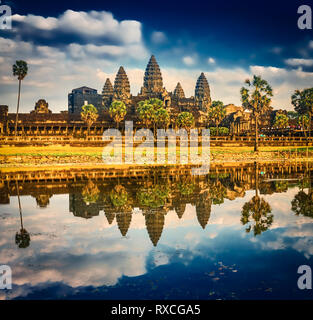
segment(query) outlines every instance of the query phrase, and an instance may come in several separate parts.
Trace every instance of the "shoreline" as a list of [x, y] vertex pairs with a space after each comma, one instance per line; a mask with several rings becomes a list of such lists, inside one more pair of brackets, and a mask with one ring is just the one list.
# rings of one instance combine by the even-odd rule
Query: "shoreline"
[[[154, 167], [162, 167], [197, 166], [197, 164], [180, 164], [177, 157], [177, 164], [161, 164], [155, 163], [139, 164], [135, 163], [131, 164], [124, 163], [116, 164], [107, 164], [103, 162], [102, 155], [103, 148], [93, 147], [79, 148], [56, 146], [44, 147], [10, 147], [0, 146], [0, 171], [7, 170], [29, 170], [30, 167], [36, 170], [44, 168], [88, 168], [123, 169], [131, 167], [145, 167], [149, 168]], [[212, 147], [210, 157], [210, 165], [219, 165], [232, 163], [235, 167], [242, 163], [250, 163], [257, 162], [264, 163], [277, 162], [281, 163], [296, 162], [313, 162], [313, 147], [289, 147], [260, 147], [260, 152], [254, 153], [252, 147]], [[175, 152], [178, 158], [179, 153]]]
[[[81, 171], [86, 170], [101, 170], [119, 171], [136, 169], [153, 170], [164, 169], [168, 170], [173, 169], [180, 169], [187, 170], [193, 168], [199, 167], [199, 165], [191, 164], [117, 164], [111, 165], [100, 163], [70, 163], [62, 164], [40, 164], [8, 165], [0, 165], [0, 173], [8, 174], [9, 173], [25, 172], [44, 171], [64, 171], [77, 170]], [[230, 168], [247, 167], [252, 165], [256, 162], [261, 165], [267, 165], [271, 164], [276, 165], [290, 165], [308, 163], [313, 163], [313, 156], [312, 158], [292, 159], [278, 159], [266, 160], [262, 159], [239, 161], [210, 161], [210, 168]]]

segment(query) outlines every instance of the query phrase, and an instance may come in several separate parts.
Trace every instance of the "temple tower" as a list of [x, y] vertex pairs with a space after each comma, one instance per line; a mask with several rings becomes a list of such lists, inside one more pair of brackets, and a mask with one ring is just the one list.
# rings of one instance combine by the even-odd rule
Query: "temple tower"
[[118, 227], [123, 237], [125, 237], [129, 229], [132, 218], [132, 212], [122, 212], [124, 213], [120, 213], [116, 214], [116, 219]]
[[159, 240], [162, 234], [165, 220], [164, 214], [161, 212], [156, 211], [154, 212], [147, 212], [145, 215], [145, 220], [147, 229], [149, 236], [150, 239], [154, 246], [156, 247]]
[[109, 78], [107, 78], [104, 86], [102, 92], [102, 97], [104, 106], [109, 107], [112, 101], [114, 90], [111, 82]]
[[185, 94], [183, 89], [180, 83], [178, 81], [178, 83], [174, 91], [174, 97], [178, 98], [176, 99], [181, 99], [185, 98]]
[[159, 65], [158, 64], [154, 55], [152, 55], [147, 66], [145, 71], [143, 88], [141, 90], [141, 94], [144, 95], [153, 95], [158, 93], [162, 93], [164, 91], [163, 86], [163, 81]]
[[208, 192], [205, 192], [199, 196], [199, 198], [196, 203], [196, 213], [198, 221], [202, 228], [205, 229], [205, 228], [209, 221], [211, 212], [212, 199], [210, 197]]
[[122, 101], [127, 104], [129, 101], [131, 96], [130, 91], [130, 84], [126, 73], [122, 65], [119, 69], [115, 79], [114, 86], [113, 99]]
[[195, 98], [196, 104], [202, 112], [207, 112], [211, 104], [210, 88], [207, 80], [203, 72], [201, 74], [197, 81], [195, 92]]
[[107, 220], [110, 226], [113, 222], [115, 217], [115, 215], [116, 214], [105, 211], [105, 215]]
[[186, 204], [184, 203], [180, 203], [182, 202], [178, 203], [174, 206], [176, 207], [174, 208], [177, 215], [180, 220], [183, 216], [186, 210]]

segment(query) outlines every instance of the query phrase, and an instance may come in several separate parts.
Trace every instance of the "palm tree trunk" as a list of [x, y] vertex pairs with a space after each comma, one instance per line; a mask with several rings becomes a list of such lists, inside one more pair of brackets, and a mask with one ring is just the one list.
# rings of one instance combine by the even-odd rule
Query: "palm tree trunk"
[[21, 230], [23, 230], [24, 229], [23, 224], [22, 212], [20, 199], [19, 190], [18, 182], [16, 180], [16, 186], [18, 199], [19, 209], [20, 216]]
[[259, 185], [258, 180], [258, 164], [256, 161], [254, 165], [255, 165], [255, 194], [257, 198], [258, 196], [258, 189]]
[[312, 119], [312, 114], [313, 113], [309, 112], [309, 138], [311, 138], [311, 131], [312, 127], [311, 129], [312, 122], [311, 119], [312, 121], [311, 117]]
[[21, 80], [19, 80], [18, 98], [17, 107], [16, 117], [15, 126], [15, 136], [17, 136], [17, 132], [18, 120], [19, 111], [20, 101], [21, 85]]
[[257, 152], [258, 152], [258, 116], [255, 116], [255, 140], [254, 151]]

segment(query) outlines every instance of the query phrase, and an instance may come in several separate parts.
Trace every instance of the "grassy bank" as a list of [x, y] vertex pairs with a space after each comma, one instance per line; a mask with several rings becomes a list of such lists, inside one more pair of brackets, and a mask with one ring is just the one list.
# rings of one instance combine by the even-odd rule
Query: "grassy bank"
[[[0, 167], [3, 168], [11, 167], [32, 166], [64, 165], [68, 164], [79, 165], [83, 165], [103, 164], [102, 157], [103, 147], [77, 147], [63, 146], [55, 145], [57, 146], [36, 147], [38, 146], [28, 147], [12, 147], [2, 146], [0, 149]], [[211, 162], [219, 162], [254, 161], [269, 161], [280, 160], [278, 161], [301, 159], [313, 160], [313, 147], [287, 147], [260, 147], [259, 153], [254, 153], [253, 147], [211, 147]], [[176, 151], [177, 156], [180, 151]]]

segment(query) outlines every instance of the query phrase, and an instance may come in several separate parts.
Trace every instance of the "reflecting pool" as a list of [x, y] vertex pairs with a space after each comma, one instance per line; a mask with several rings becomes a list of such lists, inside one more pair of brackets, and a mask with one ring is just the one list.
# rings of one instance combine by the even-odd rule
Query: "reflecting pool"
[[204, 176], [193, 176], [185, 170], [159, 168], [133, 172], [122, 170], [107, 174], [99, 169], [24, 173], [0, 174], [0, 265], [9, 265], [12, 270], [13, 290], [0, 290], [0, 299], [246, 299], [313, 299], [313, 290], [299, 290], [297, 269], [301, 265], [313, 266], [313, 202], [312, 175], [313, 165], [309, 163], [257, 164], [239, 164], [235, 167], [224, 165], [212, 167], [209, 174]]

